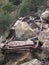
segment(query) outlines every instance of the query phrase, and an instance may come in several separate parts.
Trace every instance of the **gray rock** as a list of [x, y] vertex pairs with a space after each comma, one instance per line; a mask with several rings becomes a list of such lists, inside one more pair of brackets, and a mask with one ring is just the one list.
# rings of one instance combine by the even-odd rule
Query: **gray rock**
[[42, 20], [43, 22], [49, 19], [49, 11], [44, 11], [46, 12], [43, 12], [41, 16], [42, 18]]
[[34, 59], [30, 61], [22, 64], [20, 65], [41, 65], [41, 62], [39, 61], [40, 60]]
[[49, 54], [49, 40], [46, 40], [43, 45], [42, 48], [45, 52]]
[[38, 36], [39, 41], [44, 42], [46, 41], [44, 40], [49, 40], [49, 29], [47, 29], [42, 31], [41, 31]]
[[44, 23], [42, 25], [44, 29], [47, 29], [49, 26], [48, 24]]

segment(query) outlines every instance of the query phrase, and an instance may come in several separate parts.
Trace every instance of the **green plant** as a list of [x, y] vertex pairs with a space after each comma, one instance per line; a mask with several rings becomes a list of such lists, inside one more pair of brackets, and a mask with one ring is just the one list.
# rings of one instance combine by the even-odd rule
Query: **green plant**
[[0, 12], [0, 34], [3, 34], [9, 27], [12, 22], [14, 22], [15, 18], [14, 20], [14, 16], [13, 18], [10, 14], [9, 16], [9, 13], [4, 12]]
[[10, 3], [6, 4], [3, 8], [3, 10], [9, 12], [9, 13], [15, 10], [16, 10], [16, 5], [14, 5]]
[[47, 5], [45, 4], [46, 0], [22, 0], [22, 4], [21, 2], [19, 9], [18, 10], [18, 16], [22, 15], [20, 16], [25, 15], [31, 12], [32, 11], [36, 11], [37, 13], [38, 8], [42, 5]]

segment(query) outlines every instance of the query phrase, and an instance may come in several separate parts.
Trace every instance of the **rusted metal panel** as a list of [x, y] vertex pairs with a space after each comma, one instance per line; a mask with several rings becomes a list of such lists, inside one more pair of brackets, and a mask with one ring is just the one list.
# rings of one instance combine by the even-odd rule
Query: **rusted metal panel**
[[35, 44], [31, 41], [12, 41], [10, 42], [6, 45], [11, 46], [13, 47], [14, 46], [22, 46], [27, 45], [31, 45]]
[[11, 52], [16, 53], [21, 53], [32, 50], [34, 48], [34, 44], [33, 41], [12, 41], [4, 45], [1, 49], [7, 53], [13, 53]]

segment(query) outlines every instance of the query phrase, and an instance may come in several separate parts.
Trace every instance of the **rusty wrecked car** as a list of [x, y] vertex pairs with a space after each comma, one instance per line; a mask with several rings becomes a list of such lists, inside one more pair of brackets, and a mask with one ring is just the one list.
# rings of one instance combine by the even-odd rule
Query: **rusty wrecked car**
[[[9, 32], [10, 31], [7, 37], [6, 38], [5, 40], [1, 42], [1, 44], [0, 44], [0, 48], [4, 53], [23, 53], [23, 52], [31, 51], [37, 47], [38, 47], [38, 43], [37, 43], [37, 34], [35, 33], [36, 28], [40, 28], [35, 24], [35, 26], [34, 29], [30, 27], [28, 24], [29, 23], [31, 22], [31, 24], [35, 22], [33, 22], [34, 20], [33, 20], [34, 18], [33, 17], [28, 17], [28, 18], [27, 17], [24, 17], [24, 18], [19, 18], [19, 20], [16, 21], [16, 23], [10, 28]], [[21, 37], [20, 38], [16, 37], [17, 35], [16, 35], [17, 30], [18, 30], [19, 33], [21, 33], [21, 35], [24, 35], [24, 36]], [[16, 30], [16, 32], [15, 32], [15, 26], [17, 26], [18, 29]], [[29, 20], [27, 20], [27, 22], [26, 21], [25, 19], [29, 19]], [[18, 26], [18, 23], [19, 25], [21, 24], [21, 26]], [[20, 34], [17, 33], [19, 36]], [[24, 25], [24, 28], [22, 26]], [[22, 29], [22, 31], [20, 29]], [[21, 31], [19, 32], [19, 30]], [[24, 35], [24, 33], [26, 34]], [[27, 22], [29, 22], [27, 23]], [[18, 27], [20, 27], [18, 28]], [[19, 28], [21, 28], [19, 29]], [[25, 31], [23, 32], [23, 31]], [[27, 37], [27, 36], [29, 36]], [[25, 38], [23, 39], [23, 38]], [[24, 22], [23, 22], [24, 21]], [[26, 25], [25, 24], [26, 24]], [[34, 24], [33, 24], [34, 25]], [[21, 27], [22, 27], [22, 28]], [[22, 33], [21, 32], [22, 32]], [[26, 33], [27, 32], [27, 33]], [[32, 34], [32, 35], [31, 34]], [[22, 39], [21, 38], [22, 38]], [[26, 39], [25, 39], [26, 38]], [[36, 43], [37, 43], [37, 44]]]

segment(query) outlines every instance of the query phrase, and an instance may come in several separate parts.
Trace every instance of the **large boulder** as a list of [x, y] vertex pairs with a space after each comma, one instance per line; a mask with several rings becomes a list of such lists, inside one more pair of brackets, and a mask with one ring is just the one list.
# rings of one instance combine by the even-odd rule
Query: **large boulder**
[[49, 20], [49, 11], [44, 11], [46, 12], [43, 12], [41, 16], [42, 20], [42, 21]]
[[24, 40], [29, 38], [37, 36], [36, 35], [36, 34], [32, 28], [25, 22], [20, 22], [22, 23], [18, 23], [15, 28], [16, 37], [19, 39]]
[[41, 31], [38, 36], [39, 41], [44, 42], [46, 41], [44, 40], [49, 40], [49, 29], [47, 29], [42, 31]]

